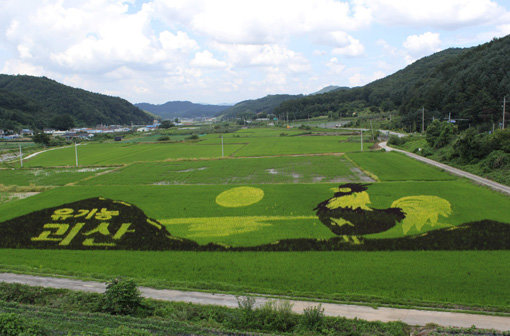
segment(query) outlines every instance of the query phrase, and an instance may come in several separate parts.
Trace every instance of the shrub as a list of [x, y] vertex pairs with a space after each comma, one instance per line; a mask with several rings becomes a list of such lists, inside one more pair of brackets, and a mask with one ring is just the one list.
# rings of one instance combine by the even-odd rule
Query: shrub
[[170, 140], [170, 137], [166, 135], [160, 137], [156, 140], [159, 141], [166, 141]]
[[505, 152], [501, 150], [495, 150], [490, 153], [483, 161], [483, 167], [484, 167], [489, 171], [495, 169], [501, 169], [507, 167], [510, 163], [510, 154]]
[[199, 139], [199, 136], [195, 134], [192, 135], [187, 137], [186, 139], [191, 140], [195, 140]]
[[254, 298], [250, 296], [247, 296], [243, 297], [236, 297], [239, 309], [244, 312], [249, 312], [253, 311], [255, 303], [255, 298]]
[[24, 318], [13, 313], [0, 313], [0, 336], [31, 336], [48, 335], [48, 333], [41, 328], [38, 324], [28, 321]]
[[321, 328], [324, 322], [324, 309], [320, 303], [318, 306], [312, 306], [304, 309], [302, 320], [302, 323], [304, 327], [310, 330], [317, 330]]
[[295, 326], [297, 321], [297, 315], [292, 313], [292, 304], [287, 301], [269, 301], [257, 311], [260, 322], [269, 330], [275, 330], [283, 332], [287, 332], [292, 330]]
[[125, 280], [116, 278], [108, 283], [104, 294], [103, 311], [116, 315], [130, 315], [136, 313], [138, 309], [142, 307], [141, 302], [142, 298], [135, 282], [131, 280]]

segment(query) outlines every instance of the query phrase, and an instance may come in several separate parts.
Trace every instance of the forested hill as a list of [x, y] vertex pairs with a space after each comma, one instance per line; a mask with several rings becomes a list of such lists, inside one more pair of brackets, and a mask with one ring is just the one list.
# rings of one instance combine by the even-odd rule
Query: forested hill
[[208, 117], [213, 117], [231, 106], [219, 105], [210, 105], [198, 104], [187, 101], [170, 101], [161, 105], [157, 105], [146, 103], [139, 103], [134, 105], [141, 109], [157, 115], [165, 119], [185, 118]]
[[494, 123], [500, 122], [502, 113], [501, 108], [503, 96], [510, 94], [510, 35], [476, 47], [461, 49], [448, 49], [419, 60], [390, 76], [373, 82], [365, 86], [343, 91], [334, 91], [320, 95], [310, 96], [282, 103], [274, 112], [278, 115], [288, 114], [290, 118], [302, 118], [327, 114], [328, 112], [334, 116], [351, 116], [353, 111], [370, 109], [372, 112], [396, 110], [402, 117], [401, 126], [420, 129], [421, 110], [423, 106], [427, 112], [426, 125], [434, 117], [446, 117], [450, 112], [453, 118], [466, 118], [470, 124], [488, 127]]
[[153, 117], [144, 112], [127, 101], [121, 98], [108, 96], [67, 86], [45, 77], [37, 77], [22, 75], [13, 76], [9, 75], [0, 75], [0, 129], [12, 129], [16, 130], [25, 127], [41, 129], [45, 127], [52, 127], [65, 126], [71, 123], [77, 126], [94, 126], [98, 124], [144, 124], [153, 120]]
[[280, 94], [278, 95], [269, 95], [262, 98], [252, 100], [248, 100], [242, 101], [227, 109], [221, 114], [224, 119], [245, 118], [249, 119], [254, 118], [258, 115], [260, 117], [264, 117], [268, 114], [272, 114], [275, 108], [279, 106], [283, 102], [303, 97], [303, 95], [294, 95]]

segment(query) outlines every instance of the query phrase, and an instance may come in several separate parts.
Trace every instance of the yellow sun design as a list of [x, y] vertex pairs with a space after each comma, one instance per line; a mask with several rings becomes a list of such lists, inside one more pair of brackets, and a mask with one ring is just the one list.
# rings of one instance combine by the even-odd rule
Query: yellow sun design
[[226, 207], [243, 207], [251, 205], [256, 203], [260, 201], [264, 196], [264, 192], [262, 189], [253, 187], [237, 187], [225, 191], [219, 194], [216, 198], [216, 203], [221, 206]]

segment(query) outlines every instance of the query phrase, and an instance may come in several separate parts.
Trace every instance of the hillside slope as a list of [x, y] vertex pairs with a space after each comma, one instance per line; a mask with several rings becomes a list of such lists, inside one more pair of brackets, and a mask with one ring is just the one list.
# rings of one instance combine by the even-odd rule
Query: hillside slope
[[67, 86], [45, 77], [37, 77], [22, 75], [13, 76], [7, 75], [0, 75], [0, 128], [7, 129], [18, 129], [22, 127], [38, 128], [51, 127], [55, 117], [70, 116], [76, 126], [94, 126], [98, 124], [142, 124], [152, 121], [153, 118], [124, 99], [109, 96]]
[[262, 98], [242, 101], [227, 109], [221, 114], [223, 119], [246, 118], [253, 118], [258, 115], [263, 117], [267, 114], [272, 114], [277, 107], [283, 102], [303, 97], [303, 95], [295, 95], [280, 94], [276, 95], [269, 95]]
[[421, 59], [394, 74], [361, 87], [343, 91], [334, 91], [320, 95], [306, 97], [281, 104], [274, 112], [279, 115], [287, 114], [301, 118], [320, 115], [330, 111], [339, 116], [350, 116], [355, 108], [371, 108], [375, 111], [386, 111], [397, 110], [402, 117], [402, 126], [421, 129], [421, 106], [427, 111], [426, 125], [434, 117], [444, 117], [451, 113], [452, 117], [467, 119], [468, 123], [482, 127], [491, 127], [492, 122], [498, 123], [501, 119], [501, 107], [503, 96], [510, 93], [510, 56], [510, 35], [475, 47], [462, 49], [458, 48], [448, 49]]
[[198, 104], [187, 101], [170, 101], [160, 105], [145, 103], [138, 103], [134, 105], [139, 108], [157, 115], [164, 119], [185, 118], [208, 117], [212, 117], [229, 108], [229, 106], [221, 105]]

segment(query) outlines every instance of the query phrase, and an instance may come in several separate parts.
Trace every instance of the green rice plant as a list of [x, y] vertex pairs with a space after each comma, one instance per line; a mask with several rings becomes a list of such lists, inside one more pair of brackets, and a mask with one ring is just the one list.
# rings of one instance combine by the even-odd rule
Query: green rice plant
[[129, 180], [129, 184], [157, 184], [162, 185], [185, 184], [226, 184], [271, 183], [297, 183], [352, 182], [359, 182], [367, 178], [364, 174], [356, 171], [354, 166], [341, 156], [335, 155], [319, 156], [298, 156], [254, 158], [244, 158], [213, 160], [188, 160], [167, 162], [139, 163], [130, 164], [123, 168], [79, 182], [79, 184], [96, 185], [123, 185]]
[[[79, 159], [79, 164], [87, 166], [97, 165], [102, 166], [129, 163], [139, 161], [153, 161], [183, 158], [206, 158], [221, 157], [221, 145], [204, 145], [188, 143], [159, 143], [155, 144], [145, 143], [124, 144], [120, 143], [96, 143], [78, 146], [77, 150]], [[24, 162], [24, 167], [40, 167], [71, 166], [75, 166], [75, 149], [72, 145], [71, 147], [60, 148], [42, 153]], [[224, 151], [226, 155], [230, 155], [235, 151], [242, 147], [241, 145], [224, 145]]]
[[419, 162], [400, 153], [378, 151], [380, 152], [356, 153], [350, 153], [346, 156], [364, 169], [376, 175], [382, 181], [439, 181], [454, 180], [458, 178], [437, 168]]
[[117, 276], [121, 276], [133, 279], [140, 285], [167, 288], [182, 288], [203, 290], [230, 291], [237, 293], [256, 293], [301, 296], [357, 302], [421, 305], [458, 308], [464, 306], [473, 306], [510, 311], [510, 289], [506, 282], [510, 275], [510, 251], [419, 251], [347, 252], [343, 251], [289, 252], [242, 252], [119, 251], [40, 250], [1, 249], [0, 254], [1, 271], [8, 271], [69, 275], [77, 277], [93, 278], [105, 281]]

